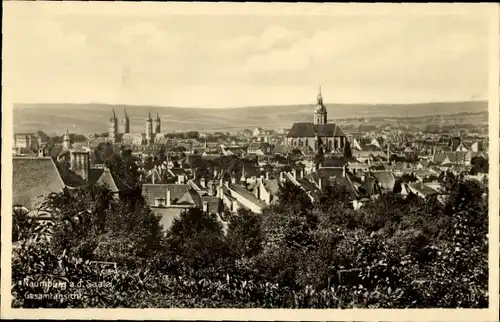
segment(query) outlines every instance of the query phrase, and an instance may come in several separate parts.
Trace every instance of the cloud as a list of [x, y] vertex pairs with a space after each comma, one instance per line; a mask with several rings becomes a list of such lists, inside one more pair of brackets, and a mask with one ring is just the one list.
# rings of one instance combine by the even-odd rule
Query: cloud
[[295, 30], [290, 30], [280, 26], [275, 25], [267, 28], [259, 35], [255, 36], [241, 35], [236, 37], [220, 39], [213, 42], [210, 48], [210, 52], [215, 55], [234, 56], [251, 53], [265, 51], [271, 49], [277, 45], [295, 40], [303, 36], [303, 32]]
[[55, 57], [72, 57], [72, 59], [83, 59], [96, 53], [89, 45], [87, 36], [83, 33], [65, 30], [60, 23], [53, 17], [36, 16], [31, 19], [20, 19], [20, 21], [11, 21], [6, 24], [4, 31], [4, 43], [6, 46], [6, 54], [10, 54], [21, 59], [26, 59], [35, 58], [38, 60], [49, 60]]
[[114, 30], [106, 35], [105, 38], [115, 45], [131, 54], [159, 54], [174, 53], [179, 51], [180, 47], [188, 43], [190, 39], [188, 35], [180, 33], [169, 33], [159, 28], [154, 24], [146, 22], [142, 22], [132, 25], [126, 25], [119, 29], [118, 31]]
[[241, 67], [243, 72], [260, 74], [264, 73], [295, 72], [321, 69], [326, 73], [339, 73], [347, 80], [354, 77], [365, 77], [368, 73], [379, 79], [395, 76], [399, 79], [412, 75], [416, 77], [421, 73], [423, 64], [427, 71], [433, 68], [443, 71], [443, 66], [450, 66], [451, 62], [457, 62], [467, 56], [475, 55], [476, 60], [487, 55], [487, 37], [484, 33], [484, 24], [471, 24], [469, 20], [429, 18], [427, 22], [422, 19], [409, 19], [375, 19], [368, 22], [357, 21], [348, 26], [340, 25], [326, 29], [318, 30], [310, 35], [296, 40], [286, 48], [273, 49], [252, 55], [245, 60]]

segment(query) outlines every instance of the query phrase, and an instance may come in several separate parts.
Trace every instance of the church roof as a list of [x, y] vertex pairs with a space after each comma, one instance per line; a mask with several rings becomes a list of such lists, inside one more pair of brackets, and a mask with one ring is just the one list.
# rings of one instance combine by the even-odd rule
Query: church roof
[[342, 137], [346, 135], [343, 132], [340, 127], [333, 123], [321, 124], [316, 125], [310, 122], [303, 122], [299, 123], [294, 123], [291, 129], [287, 135], [287, 137], [291, 138], [306, 137], [317, 137], [315, 136], [324, 137]]

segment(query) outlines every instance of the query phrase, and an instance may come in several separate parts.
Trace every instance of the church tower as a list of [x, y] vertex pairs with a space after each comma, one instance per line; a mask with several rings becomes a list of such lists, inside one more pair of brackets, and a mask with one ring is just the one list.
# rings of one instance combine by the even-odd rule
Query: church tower
[[63, 137], [63, 150], [66, 151], [70, 150], [71, 146], [71, 142], [68, 130], [67, 128], [66, 131]]
[[124, 115], [122, 119], [122, 125], [123, 133], [130, 133], [130, 121], [127, 113], [125, 109], [124, 110]]
[[314, 116], [314, 120], [313, 124], [316, 125], [326, 124], [327, 122], [327, 112], [326, 108], [323, 103], [323, 100], [321, 91], [321, 87], [320, 86], [319, 91], [317, 98], [317, 102], [315, 107]]
[[145, 129], [145, 133], [146, 139], [148, 144], [151, 144], [153, 129], [153, 121], [150, 113], [148, 113], [148, 117], [146, 118]]
[[118, 128], [118, 121], [113, 108], [113, 114], [109, 121], [108, 127], [109, 139], [114, 143], [116, 139], [116, 136]]
[[159, 115], [158, 111], [157, 114], [156, 118], [154, 122], [154, 128], [153, 133], [160, 133], [161, 131], [161, 120], [159, 116]]

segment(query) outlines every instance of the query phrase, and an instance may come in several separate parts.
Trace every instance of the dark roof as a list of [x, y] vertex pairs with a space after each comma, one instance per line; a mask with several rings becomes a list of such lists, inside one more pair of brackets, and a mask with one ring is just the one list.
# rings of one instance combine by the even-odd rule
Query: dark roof
[[251, 150], [266, 149], [270, 147], [271, 146], [267, 143], [263, 142], [253, 142], [248, 146], [247, 150]]
[[57, 166], [51, 158], [19, 158], [13, 157], [13, 180], [12, 184], [13, 200], [13, 205], [22, 205], [29, 209], [36, 208], [40, 201], [40, 196], [45, 196], [53, 192], [59, 192], [64, 189], [65, 184], [59, 173]]
[[291, 151], [292, 150], [290, 146], [283, 144], [278, 144], [280, 145], [276, 145], [275, 149], [273, 151], [274, 154], [289, 154]]
[[171, 193], [170, 196], [173, 204], [175, 200], [180, 200], [184, 195], [191, 187], [187, 184], [143, 184], [142, 188], [142, 192], [144, 197], [149, 205], [154, 205], [155, 201], [155, 198], [165, 198], [167, 194], [167, 190], [170, 190]]
[[293, 138], [300, 137], [317, 137], [315, 136], [324, 137], [341, 137], [345, 136], [343, 132], [340, 127], [333, 123], [329, 123], [325, 124], [315, 125], [309, 122], [304, 122], [302, 123], [294, 123], [291, 129], [287, 135], [287, 137]]
[[118, 177], [114, 174], [108, 169], [105, 169], [97, 181], [96, 184], [104, 186], [110, 190], [115, 193], [125, 191], [129, 189], [129, 187]]
[[380, 186], [385, 189], [389, 190], [393, 190], [395, 185], [396, 179], [392, 172], [388, 171], [376, 171], [372, 172], [372, 174], [377, 180]]
[[328, 158], [323, 161], [321, 165], [323, 166], [321, 167], [340, 167], [346, 165], [347, 163], [346, 159], [342, 158]]
[[195, 190], [191, 188], [178, 200], [177, 204], [182, 204], [195, 205], [199, 207], [201, 204], [201, 198], [199, 194]]
[[96, 184], [99, 179], [104, 171], [104, 169], [100, 168], [90, 168], [89, 171], [88, 178], [89, 184]]

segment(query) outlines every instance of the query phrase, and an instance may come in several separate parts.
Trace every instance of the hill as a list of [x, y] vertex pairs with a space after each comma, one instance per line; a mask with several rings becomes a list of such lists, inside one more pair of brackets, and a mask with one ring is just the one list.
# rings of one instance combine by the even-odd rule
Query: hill
[[[107, 124], [113, 108], [120, 120], [125, 108], [131, 120], [131, 132], [144, 132], [144, 119], [149, 111], [154, 116], [158, 112], [162, 120], [162, 132], [194, 130], [205, 131], [237, 131], [247, 128], [263, 127], [268, 129], [279, 127], [289, 128], [295, 122], [306, 122], [312, 120], [313, 105], [264, 106], [214, 109], [202, 108], [188, 108], [135, 105], [113, 105], [96, 103], [82, 104], [60, 104], [43, 103], [38, 104], [14, 104], [14, 132], [32, 132], [40, 130], [50, 133], [63, 133], [67, 127], [71, 133], [78, 133], [107, 132]], [[349, 119], [363, 119], [381, 118], [394, 119], [417, 118], [442, 115], [449, 117], [455, 114], [467, 114], [488, 113], [488, 101], [471, 101], [467, 102], [408, 104], [327, 104], [328, 116], [332, 122]]]

